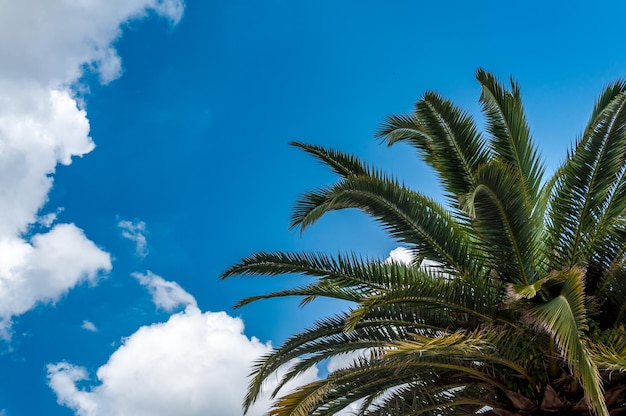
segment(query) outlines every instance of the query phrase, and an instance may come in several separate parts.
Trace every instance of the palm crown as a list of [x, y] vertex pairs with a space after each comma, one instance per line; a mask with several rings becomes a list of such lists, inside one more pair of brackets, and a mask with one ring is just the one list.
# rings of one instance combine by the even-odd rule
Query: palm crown
[[353, 364], [277, 399], [269, 415], [332, 415], [355, 401], [363, 415], [450, 415], [490, 413], [501, 416], [535, 414], [615, 414], [626, 409], [626, 333], [623, 326], [626, 321], [626, 82], [609, 84], [597, 101], [585, 130], [554, 175], [547, 178], [524, 115], [519, 87], [513, 80], [507, 89], [491, 74], [479, 69], [476, 76], [482, 88], [480, 101], [486, 122], [486, 133], [481, 135], [471, 117], [435, 92], [426, 93], [410, 114], [388, 117], [378, 134], [387, 145], [408, 142], [437, 174], [445, 191], [445, 205], [405, 186], [392, 177], [364, 164], [356, 157], [335, 150], [299, 143], [292, 143], [331, 167], [341, 178], [336, 184], [304, 194], [295, 204], [291, 225], [305, 229], [328, 211], [354, 207], [375, 218], [391, 236], [414, 252], [412, 265], [347, 254], [333, 257], [317, 253], [262, 252], [239, 261], [222, 276], [299, 274], [316, 278], [305, 286], [241, 300], [238, 307], [259, 299], [300, 295], [304, 304], [320, 296], [345, 300], [352, 304], [347, 312], [326, 318], [291, 338], [255, 364], [244, 407], [248, 408], [260, 393], [264, 380], [287, 362], [292, 364], [276, 390], [305, 370], [338, 354], [360, 352]]

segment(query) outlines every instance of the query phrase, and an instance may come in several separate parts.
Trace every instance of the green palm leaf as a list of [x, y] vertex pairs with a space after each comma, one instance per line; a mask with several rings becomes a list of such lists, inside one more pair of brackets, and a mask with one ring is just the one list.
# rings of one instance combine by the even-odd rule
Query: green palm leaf
[[608, 410], [603, 400], [601, 380], [596, 364], [593, 360], [586, 341], [587, 321], [584, 294], [583, 272], [578, 268], [566, 271], [560, 272], [558, 278], [563, 279], [564, 283], [560, 294], [548, 302], [531, 307], [528, 311], [527, 316], [533, 324], [549, 333], [555, 340], [560, 349], [561, 353], [576, 377], [580, 379], [585, 395], [595, 414], [600, 415], [608, 415]]
[[426, 359], [430, 357], [442, 355], [449, 357], [455, 357], [462, 361], [465, 360], [473, 363], [480, 362], [484, 364], [497, 364], [505, 366], [531, 381], [529, 374], [522, 366], [497, 354], [493, 341], [499, 336], [492, 331], [475, 331], [471, 333], [458, 330], [452, 333], [440, 333], [433, 337], [416, 334], [411, 334], [409, 340], [403, 341], [398, 341], [391, 343], [392, 349], [387, 351], [387, 356], [392, 357], [400, 356], [411, 361]]
[[298, 374], [332, 356], [380, 347], [390, 340], [401, 339], [407, 331], [418, 332], [422, 330], [433, 331], [429, 326], [423, 326], [411, 320], [399, 313], [387, 309], [374, 311], [366, 317], [349, 334], [342, 330], [347, 314], [338, 315], [318, 322], [310, 329], [291, 337], [281, 346], [259, 360], [253, 369], [249, 391], [245, 401], [246, 409], [256, 400], [261, 391], [263, 381], [281, 367], [300, 357], [306, 357], [298, 362], [293, 370], [287, 373], [276, 388], [273, 394], [277, 394], [281, 387]]
[[590, 353], [594, 359], [594, 362], [597, 363], [599, 369], [606, 371], [614, 371], [622, 373], [626, 371], [626, 333], [622, 330], [612, 330], [607, 333], [602, 342], [592, 343], [589, 347]]
[[608, 88], [601, 101], [606, 107], [597, 109], [583, 136], [564, 166], [556, 188], [550, 214], [552, 229], [550, 233], [552, 240], [551, 244], [557, 252], [557, 256], [553, 256], [553, 268], [578, 266], [589, 260], [593, 250], [603, 246], [597, 242], [598, 237], [602, 238], [623, 212], [626, 205], [624, 197], [624, 164], [626, 160], [626, 95], [622, 92], [615, 95], [616, 87]]
[[468, 201], [468, 210], [474, 218], [473, 226], [480, 237], [479, 244], [483, 254], [493, 266], [503, 281], [527, 285], [537, 280], [537, 262], [540, 257], [540, 247], [537, 243], [538, 235], [532, 213], [532, 207], [527, 204], [524, 198], [524, 181], [510, 165], [497, 162], [493, 162], [483, 166], [478, 175], [479, 182]]
[[364, 176], [369, 175], [369, 169], [356, 157], [336, 150], [324, 148], [320, 146], [310, 145], [298, 142], [290, 142], [291, 145], [302, 149], [306, 152], [312, 155], [328, 166], [337, 174], [343, 177], [356, 176]]
[[306, 194], [296, 203], [292, 220], [294, 225], [298, 225], [303, 229], [310, 225], [328, 211], [349, 208], [357, 208], [373, 217], [397, 240], [408, 245], [422, 256], [438, 262], [461, 273], [469, 272], [475, 265], [476, 258], [471, 258], [471, 235], [467, 231], [465, 226], [433, 200], [409, 189], [390, 179], [383, 177], [368, 176], [345, 179], [333, 187]]
[[433, 92], [425, 93], [424, 98], [416, 103], [414, 115], [390, 117], [377, 134], [390, 146], [399, 141], [407, 141], [419, 150], [425, 161], [435, 169], [453, 201], [461, 206], [465, 195], [473, 189], [475, 182], [474, 176], [477, 169], [488, 160], [488, 155], [485, 150], [484, 141], [476, 130], [475, 124], [472, 118], [449, 101]]
[[529, 128], [526, 121], [520, 94], [519, 86], [511, 78], [511, 90], [507, 91], [501, 83], [497, 81], [494, 75], [479, 69], [475, 75], [482, 87], [482, 93], [480, 98], [487, 123], [487, 129], [493, 138], [491, 143], [496, 159], [513, 166], [519, 173], [522, 179], [524, 195], [529, 203], [538, 196], [544, 169], [540, 160], [538, 152], [532, 141]]
[[490, 322], [496, 305], [501, 301], [501, 292], [498, 288], [491, 286], [490, 280], [468, 282], [458, 279], [443, 279], [436, 274], [417, 270], [415, 272], [416, 279], [415, 283], [407, 287], [399, 287], [373, 294], [362, 299], [358, 308], [352, 311], [346, 323], [346, 330], [352, 330], [361, 319], [373, 309], [397, 305], [404, 307], [412, 307], [424, 309], [441, 309], [457, 315], [457, 324], [465, 320], [469, 326], [474, 318], [482, 322]]

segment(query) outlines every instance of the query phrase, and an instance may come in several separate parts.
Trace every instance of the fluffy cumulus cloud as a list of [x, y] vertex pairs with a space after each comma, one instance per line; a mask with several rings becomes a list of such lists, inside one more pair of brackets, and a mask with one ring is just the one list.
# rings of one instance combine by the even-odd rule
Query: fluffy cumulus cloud
[[48, 232], [35, 235], [27, 242], [17, 237], [6, 236], [0, 240], [0, 333], [4, 338], [8, 338], [12, 316], [24, 313], [38, 303], [53, 303], [71, 288], [83, 281], [95, 283], [102, 270], [111, 270], [111, 261], [109, 255], [98, 248], [94, 243], [87, 239], [82, 231], [73, 224], [58, 224]]
[[[49, 364], [47, 368], [48, 384], [55, 394], [60, 405], [70, 408], [78, 416], [113, 416], [130, 414], [138, 416], [168, 416], [173, 414], [184, 416], [215, 414], [226, 416], [237, 416], [241, 414], [241, 404], [245, 393], [251, 366], [260, 357], [271, 351], [271, 344], [245, 335], [243, 321], [222, 312], [203, 312], [197, 307], [196, 300], [178, 284], [148, 271], [132, 275], [148, 290], [156, 307], [170, 312], [180, 308], [185, 309], [171, 315], [167, 321], [141, 327], [135, 333], [124, 339], [123, 343], [93, 375], [85, 368], [66, 361]], [[286, 365], [266, 381], [263, 394], [249, 412], [250, 416], [263, 416], [271, 406], [272, 400], [269, 395], [290, 366]], [[365, 349], [331, 358], [326, 364], [326, 371], [330, 372], [350, 366], [358, 357], [366, 357], [369, 352]], [[318, 369], [314, 367], [286, 385], [282, 392], [290, 391], [300, 385], [319, 380]], [[412, 256], [406, 249], [396, 249], [389, 258], [410, 263]], [[348, 416], [358, 413], [361, 402], [357, 402], [338, 412], [335, 416]], [[90, 321], [83, 321], [83, 329], [95, 331], [95, 327]]]
[[183, 12], [183, 0], [106, 0], [72, 1], [22, 0], [18, 2], [3, 2], [2, 7], [3, 12], [0, 16], [0, 72], [3, 78], [30, 84], [36, 83], [45, 88], [58, 88], [75, 82], [86, 70], [96, 70], [103, 82], [109, 82], [121, 74], [121, 60], [112, 44], [121, 34], [121, 25], [133, 18], [140, 18], [149, 13], [155, 13], [164, 17], [174, 24], [181, 19]]
[[[53, 302], [81, 281], [95, 281], [98, 275], [111, 269], [110, 256], [94, 245], [77, 226], [70, 224], [53, 225], [57, 214], [38, 215], [47, 200], [57, 164], [69, 165], [74, 157], [81, 157], [95, 148], [89, 134], [89, 119], [75, 93], [80, 78], [87, 71], [97, 72], [102, 83], [109, 82], [122, 74], [121, 60], [112, 45], [119, 36], [123, 23], [155, 12], [173, 23], [180, 21], [183, 10], [182, 0], [99, 0], [75, 2], [39, 0], [3, 1], [0, 16], [0, 190], [0, 329], [6, 338], [11, 319], [42, 302]], [[30, 226], [36, 223], [49, 229], [40, 234], [30, 235]]]
[[[123, 415], [146, 416], [164, 416], [175, 415], [186, 416], [211, 414], [223, 416], [241, 416], [241, 406], [247, 384], [247, 379], [252, 363], [262, 355], [270, 351], [271, 345], [245, 335], [242, 320], [228, 315], [224, 312], [201, 312], [195, 305], [195, 301], [187, 306], [185, 310], [171, 315], [168, 321], [142, 327], [126, 339], [123, 344], [96, 373], [97, 380], [92, 379], [86, 369], [66, 362], [47, 365], [49, 387], [56, 393], [59, 404], [71, 408], [78, 416], [112, 416]], [[250, 416], [261, 416], [270, 408], [270, 399], [263, 396], [250, 412]], [[311, 369], [285, 389], [317, 379], [317, 369]], [[268, 389], [277, 384], [277, 378], [269, 381]], [[92, 387], [83, 388], [86, 384]]]

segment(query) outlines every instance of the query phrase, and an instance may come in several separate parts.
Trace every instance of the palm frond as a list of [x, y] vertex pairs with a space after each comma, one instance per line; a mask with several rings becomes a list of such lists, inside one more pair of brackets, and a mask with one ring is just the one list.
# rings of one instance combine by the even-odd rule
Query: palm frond
[[608, 332], [607, 336], [603, 337], [602, 342], [591, 343], [589, 349], [592, 357], [600, 370], [609, 371], [614, 371], [622, 373], [626, 371], [626, 332], [617, 330], [613, 330]]
[[550, 334], [556, 342], [564, 359], [576, 377], [580, 379], [586, 397], [596, 415], [608, 416], [608, 411], [603, 400], [601, 380], [597, 366], [593, 360], [586, 341], [587, 322], [584, 291], [583, 272], [579, 269], [573, 269], [560, 272], [564, 282], [560, 294], [548, 302], [531, 307], [528, 311], [527, 315], [531, 323]]
[[250, 296], [242, 299], [235, 304], [233, 308], [237, 309], [256, 301], [267, 299], [281, 298], [294, 296], [303, 298], [300, 303], [300, 306], [304, 306], [319, 297], [341, 300], [352, 302], [358, 302], [368, 295], [366, 289], [361, 290], [348, 287], [340, 287], [328, 281], [323, 281], [316, 283], [307, 285], [296, 288], [283, 290], [267, 293], [263, 295]]
[[423, 269], [400, 263], [364, 257], [353, 254], [339, 254], [334, 257], [321, 253], [308, 253], [260, 252], [243, 259], [231, 266], [222, 274], [221, 279], [237, 276], [274, 276], [286, 274], [299, 274], [329, 280], [338, 285], [344, 287], [348, 286], [357, 287], [365, 285], [373, 289], [386, 290], [384, 289], [407, 287], [419, 281], [429, 272], [428, 277], [440, 278], [440, 268]]
[[457, 316], [457, 325], [466, 320], [468, 326], [478, 323], [487, 323], [492, 321], [496, 306], [502, 301], [502, 292], [498, 287], [494, 287], [489, 279], [467, 281], [460, 279], [443, 279], [435, 274], [424, 271], [415, 272], [416, 280], [411, 286], [394, 288], [366, 296], [351, 313], [346, 323], [346, 330], [352, 330], [364, 316], [374, 309], [395, 305], [404, 308], [441, 309]]
[[399, 142], [405, 141], [409, 142], [422, 152], [422, 156], [427, 159], [428, 164], [432, 163], [432, 146], [430, 146], [430, 140], [429, 136], [425, 134], [416, 113], [413, 113], [388, 116], [383, 124], [379, 128], [375, 134], [375, 137], [379, 138], [389, 146]]
[[595, 295], [595, 298], [601, 300], [603, 308], [600, 312], [601, 318], [604, 317], [610, 328], [616, 328], [626, 324], [626, 270], [623, 266], [611, 271], [610, 271]]
[[348, 178], [331, 187], [306, 194], [297, 201], [291, 224], [300, 226], [302, 230], [317, 220], [325, 213], [332, 210], [351, 208], [359, 209], [376, 219], [391, 236], [408, 245], [422, 256], [438, 262], [461, 273], [469, 272], [475, 265], [477, 258], [470, 255], [472, 236], [469, 230], [439, 204], [432, 199], [398, 184], [395, 180], [376, 176]]
[[457, 384], [437, 385], [431, 387], [423, 386], [416, 383], [401, 387], [380, 401], [378, 401], [362, 414], [369, 415], [410, 416], [418, 415], [440, 416], [450, 416], [475, 414], [481, 408], [490, 404], [490, 396], [494, 393], [492, 387], [478, 382], [461, 386]]
[[[378, 347], [391, 340], [403, 338], [408, 330], [415, 332], [420, 330], [420, 324], [403, 316], [400, 311], [380, 310], [375, 311], [363, 320], [349, 334], [342, 330], [348, 314], [341, 314], [316, 322], [313, 327], [291, 337], [281, 346], [258, 360], [253, 369], [248, 392], [245, 403], [246, 408], [255, 402], [262, 389], [263, 381], [278, 370], [281, 366], [286, 365], [294, 360], [305, 363], [299, 366], [304, 369], [319, 363], [332, 356], [367, 349]], [[273, 394], [292, 378], [294, 374], [287, 373]], [[422, 328], [426, 330], [430, 330], [426, 327]]]
[[290, 145], [297, 147], [312, 155], [329, 167], [337, 174], [343, 177], [356, 176], [364, 176], [369, 175], [369, 168], [364, 164], [354, 155], [348, 154], [332, 149], [328, 149], [321, 146], [311, 145], [299, 142], [290, 142]]
[[[598, 252], [599, 258], [596, 262], [600, 263], [598, 273], [593, 276], [594, 280], [589, 291], [597, 298], [608, 300], [617, 304], [621, 304], [626, 291], [626, 217], [622, 216], [617, 222], [607, 237], [605, 237], [606, 241], [603, 247], [603, 250]], [[611, 236], [614, 241], [608, 241]], [[617, 295], [619, 299], [612, 299]]]
[[469, 332], [458, 330], [452, 333], [441, 333], [434, 336], [427, 336], [416, 334], [411, 334], [408, 340], [397, 341], [390, 344], [392, 348], [386, 352], [388, 357], [405, 356], [409, 359], [413, 357], [421, 360], [434, 355], [443, 355], [449, 357], [455, 357], [461, 360], [466, 360], [474, 363], [478, 362], [482, 365], [501, 365], [509, 368], [527, 380], [532, 381], [527, 371], [520, 365], [499, 355], [493, 341], [498, 338], [498, 334], [491, 330], [486, 330]]
[[384, 126], [379, 130], [378, 135], [390, 146], [399, 141], [407, 141], [418, 149], [424, 160], [436, 170], [447, 193], [458, 206], [462, 206], [464, 197], [475, 185], [474, 175], [477, 168], [488, 160], [488, 155], [485, 149], [484, 142], [477, 130], [472, 118], [448, 100], [433, 92], [427, 92], [421, 100], [416, 103], [414, 115], [389, 117]]
[[509, 289], [508, 293], [511, 300], [515, 301], [519, 300], [523, 298], [527, 299], [531, 299], [535, 297], [549, 278], [545, 277], [536, 281], [532, 284], [528, 285], [513, 284], [509, 285]]
[[507, 91], [494, 75], [483, 70], [479, 69], [475, 75], [482, 87], [482, 93], [480, 98], [487, 123], [487, 130], [492, 136], [491, 144], [496, 158], [512, 166], [518, 171], [523, 183], [523, 194], [529, 203], [538, 196], [544, 169], [537, 150], [532, 140], [523, 108], [519, 87], [517, 83], [511, 80], [511, 90]]
[[[415, 411], [428, 411], [435, 408], [438, 400], [442, 400], [447, 391], [453, 391], [461, 386], [498, 383], [494, 378], [482, 372], [478, 369], [463, 365], [457, 360], [446, 357], [438, 357], [427, 362], [413, 362], [407, 365], [396, 358], [390, 359], [374, 357], [356, 360], [352, 366], [332, 372], [325, 380], [325, 384], [316, 382], [308, 384], [278, 399], [270, 415], [296, 415], [304, 404], [311, 415], [332, 415], [349, 404], [364, 399], [370, 403], [381, 397], [399, 397], [408, 387], [415, 396], [412, 405]], [[366, 410], [363, 414], [375, 414]], [[475, 399], [474, 404], [479, 404]]]
[[308, 383], [307, 385], [297, 388], [294, 392], [282, 397], [274, 403], [274, 407], [269, 411], [269, 416], [311, 416], [317, 408], [326, 400], [326, 395], [332, 390], [333, 385], [326, 379]]
[[[562, 174], [555, 188], [555, 193], [550, 205], [551, 245], [557, 253], [553, 258], [553, 269], [582, 265], [598, 247], [597, 237], [604, 235], [623, 211], [626, 204], [622, 196], [626, 190], [624, 166], [626, 159], [626, 94], [621, 93], [614, 96], [601, 111], [597, 109], [597, 115], [592, 119], [576, 147], [575, 153], [571, 153], [562, 169]], [[600, 228], [602, 233], [595, 232]]]
[[468, 201], [468, 210], [473, 216], [473, 225], [479, 237], [479, 245], [482, 253], [504, 282], [528, 285], [537, 280], [537, 264], [541, 254], [540, 246], [537, 241], [539, 235], [536, 231], [536, 222], [532, 215], [532, 206], [528, 204], [523, 195], [523, 179], [518, 176], [513, 168], [508, 165], [495, 161], [483, 166], [478, 175], [479, 183]]

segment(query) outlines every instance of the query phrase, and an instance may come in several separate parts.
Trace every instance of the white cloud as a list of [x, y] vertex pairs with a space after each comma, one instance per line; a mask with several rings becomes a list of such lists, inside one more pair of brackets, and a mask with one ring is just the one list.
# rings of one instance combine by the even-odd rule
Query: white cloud
[[389, 257], [385, 260], [388, 262], [394, 262], [407, 265], [410, 265], [414, 259], [414, 255], [412, 251], [407, 248], [403, 247], [397, 247], [390, 252]]
[[17, 238], [5, 238], [0, 240], [0, 333], [8, 339], [12, 317], [23, 313], [40, 303], [54, 303], [70, 289], [84, 281], [95, 283], [99, 275], [111, 269], [110, 256], [85, 237], [84, 233], [73, 224], [59, 224], [47, 233], [34, 235], [29, 243]]
[[[415, 255], [412, 251], [407, 248], [401, 246], [392, 250], [389, 255], [385, 261], [388, 262], [396, 262], [402, 264], [408, 265], [410, 266], [415, 259]], [[420, 263], [420, 267], [424, 270], [429, 271], [440, 274], [443, 277], [449, 278], [452, 277], [450, 274], [443, 272], [441, 266], [443, 266], [439, 262], [424, 258]]]
[[83, 320], [83, 322], [81, 326], [84, 329], [91, 332], [97, 332], [98, 330], [96, 326], [92, 322], [87, 320]]
[[171, 281], [166, 281], [161, 277], [149, 271], [145, 273], [133, 273], [132, 276], [136, 278], [140, 283], [148, 289], [156, 306], [170, 312], [179, 307], [196, 306], [196, 301], [194, 297], [183, 289], [178, 283]]
[[37, 220], [37, 223], [46, 228], [50, 228], [54, 222], [56, 222], [58, 215], [65, 209], [62, 207], [58, 207], [60, 208], [57, 208], [56, 212], [52, 212], [39, 216]]
[[427, 259], [423, 259], [421, 263], [420, 262], [420, 267], [426, 270], [434, 270], [436, 271], [440, 269], [441, 265], [439, 262]]
[[327, 366], [327, 371], [331, 372], [350, 367], [354, 362], [356, 360], [360, 358], [369, 358], [370, 350], [363, 349], [365, 350], [359, 350], [335, 356], [329, 359]]
[[48, 193], [52, 185], [52, 177], [57, 163], [71, 164], [71, 156], [80, 156], [92, 150], [94, 146], [88, 136], [89, 124], [83, 111], [79, 110], [68, 92], [52, 90], [43, 96], [28, 91], [18, 92], [14, 86], [5, 87], [0, 78], [0, 187], [3, 191], [0, 197], [0, 237], [15, 236], [26, 230], [28, 225], [36, 222], [36, 214], [46, 201]]
[[[132, 335], [124, 339], [122, 344], [96, 372], [95, 378], [84, 368], [65, 361], [47, 365], [48, 386], [56, 393], [58, 403], [73, 410], [75, 416], [117, 416], [122, 415], [145, 416], [198, 416], [203, 415], [240, 416], [252, 365], [258, 359], [272, 350], [271, 342], [263, 343], [256, 338], [244, 335], [244, 322], [223, 312], [202, 312], [197, 308], [195, 299], [174, 282], [169, 282], [150, 272], [135, 275], [151, 292], [157, 304], [162, 301], [166, 305], [186, 305], [185, 310], [171, 315], [168, 321], [141, 327]], [[270, 395], [284, 375], [295, 362], [291, 360], [265, 381], [262, 394], [249, 411], [247, 416], [263, 416], [272, 406]], [[285, 385], [278, 396], [302, 385], [319, 379], [318, 368], [314, 366]], [[366, 355], [368, 350], [361, 350], [353, 353], [331, 358], [326, 366], [329, 371], [347, 367], [357, 357]], [[359, 402], [347, 407], [334, 415], [339, 416], [355, 415], [360, 406]], [[169, 288], [160, 295], [155, 295], [153, 288]]]
[[184, 9], [184, 3], [181, 1], [175, 1], [159, 0], [153, 7], [157, 14], [167, 17], [170, 21], [174, 25], [178, 23], [181, 19], [183, 15]]
[[136, 243], [136, 254], [141, 257], [145, 257], [148, 253], [147, 246], [147, 241], [145, 236], [146, 230], [146, 226], [145, 222], [141, 221], [137, 221], [135, 222], [126, 220], [118, 221], [118, 227], [122, 229], [122, 236]]
[[80, 415], [96, 415], [97, 405], [88, 394], [77, 389], [75, 383], [82, 380], [88, 379], [88, 372], [83, 368], [62, 362], [55, 364], [50, 364], [47, 366], [49, 385], [58, 395], [58, 403], [74, 409], [80, 409]]
[[[188, 416], [203, 415], [238, 416], [242, 414], [241, 405], [247, 386], [247, 377], [252, 363], [262, 355], [270, 351], [271, 346], [243, 334], [244, 325], [241, 319], [228, 316], [225, 312], [203, 312], [190, 305], [185, 311], [172, 315], [167, 322], [142, 327], [125, 340], [123, 344], [96, 373], [97, 382], [90, 379], [86, 369], [64, 362], [48, 365], [48, 383], [57, 396], [59, 404], [71, 408], [78, 416], [114, 416], [123, 415], [146, 416]], [[270, 400], [264, 396], [250, 411], [249, 416], [261, 416], [269, 410]], [[318, 378], [315, 367], [303, 375], [297, 383], [309, 382]], [[84, 389], [77, 387], [78, 383], [85, 385], [85, 380], [91, 387]], [[269, 384], [275, 384], [273, 377]]]
[[[365, 349], [363, 350], [359, 350], [333, 357], [328, 360], [327, 366], [327, 370], [331, 372], [350, 367], [356, 359], [364, 357], [369, 357], [369, 350]], [[348, 416], [357, 415], [360, 408], [364, 400], [361, 399], [349, 405], [345, 408], [335, 414], [334, 416]]]
[[75, 88], [86, 70], [96, 71], [103, 83], [111, 82], [122, 73], [121, 60], [113, 46], [121, 31], [121, 27], [131, 19], [140, 18], [151, 12], [163, 16], [172, 23], [180, 21], [183, 9], [182, 0], [103, 0], [81, 1], [22, 0], [2, 2], [0, 17], [0, 190], [0, 330], [5, 337], [9, 335], [11, 318], [25, 312], [41, 302], [52, 303], [81, 281], [95, 282], [97, 274], [111, 269], [110, 256], [100, 250], [74, 224], [59, 224], [46, 233], [28, 237], [29, 227], [37, 222], [45, 227], [52, 226], [57, 217], [53, 214], [37, 216], [48, 198], [57, 164], [70, 165], [73, 157], [81, 157], [96, 147], [89, 136], [90, 127], [86, 111], [76, 97]]
[[183, 4], [182, 0], [110, 0], [76, 1], [22, 0], [18, 2], [3, 2], [0, 18], [0, 74], [13, 80], [38, 81], [46, 87], [72, 84], [79, 78], [86, 66], [98, 71], [104, 82], [113, 80], [122, 72], [120, 59], [112, 44], [121, 34], [120, 26], [131, 19], [144, 17], [150, 10], [176, 24], [182, 16]]

